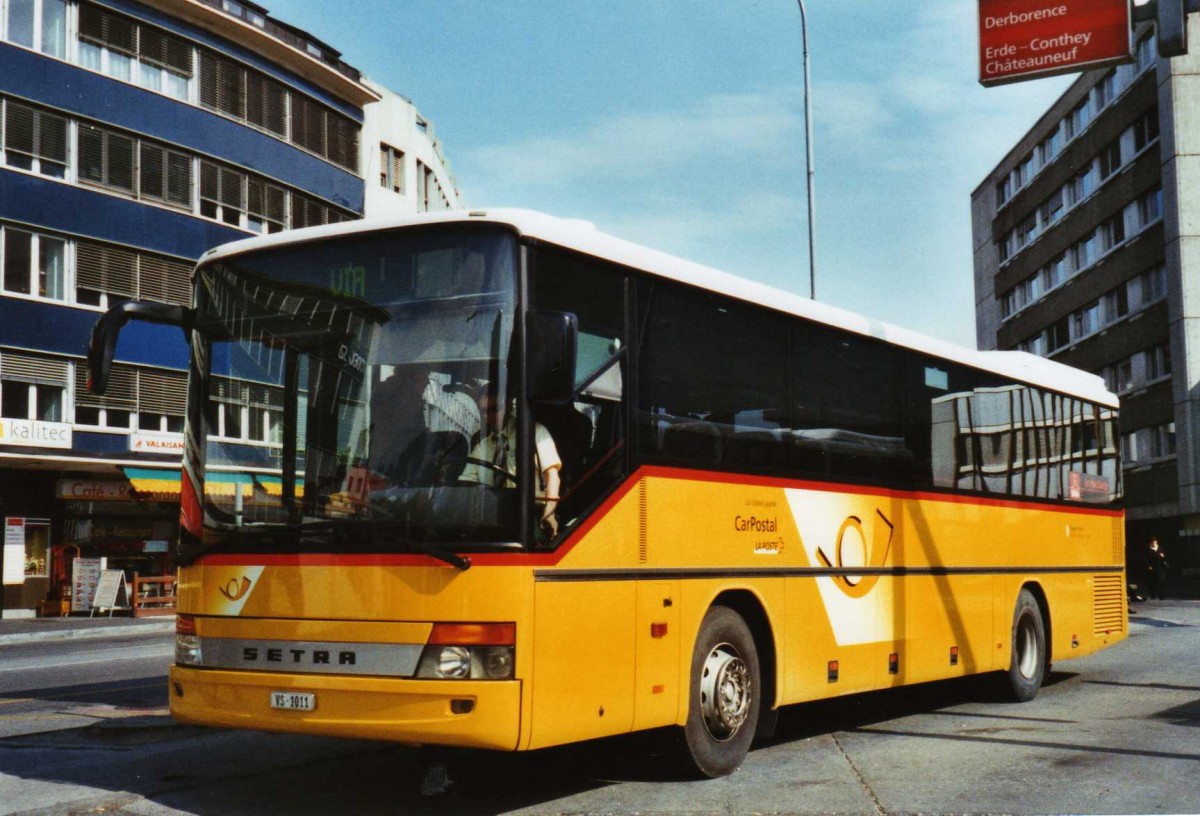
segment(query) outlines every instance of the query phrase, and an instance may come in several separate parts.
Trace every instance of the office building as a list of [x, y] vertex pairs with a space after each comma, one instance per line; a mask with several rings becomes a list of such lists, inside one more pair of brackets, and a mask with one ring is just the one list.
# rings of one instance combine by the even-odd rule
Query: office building
[[[127, 298], [189, 304], [191, 265], [209, 247], [242, 237], [364, 217], [458, 206], [458, 195], [430, 123], [404, 98], [367, 80], [332, 47], [248, 2], [215, 0], [0, 0], [0, 515], [5, 522], [3, 615], [16, 617], [59, 608], [71, 592], [73, 558], [105, 558], [109, 567], [156, 576], [170, 571], [169, 543], [176, 531], [178, 462], [182, 439], [187, 348], [178, 329], [132, 323], [119, 346], [111, 386], [103, 398], [86, 392], [85, 350], [92, 326], [104, 309]], [[246, 445], [268, 445], [272, 412], [247, 387], [232, 395], [235, 419], [221, 433]]]
[[976, 189], [972, 196], [977, 339], [982, 349], [1023, 350], [1099, 374], [1121, 399], [1120, 439], [1124, 493], [1127, 510], [1126, 544], [1134, 579], [1138, 557], [1152, 536], [1162, 541], [1176, 581], [1196, 577], [1200, 559], [1200, 341], [1200, 53], [1173, 59], [1158, 58], [1152, 31], [1139, 29], [1133, 63], [1081, 74]]

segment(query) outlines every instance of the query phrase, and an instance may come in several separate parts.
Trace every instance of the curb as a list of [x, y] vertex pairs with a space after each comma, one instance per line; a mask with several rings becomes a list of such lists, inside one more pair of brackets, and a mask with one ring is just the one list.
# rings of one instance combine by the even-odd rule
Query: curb
[[175, 628], [175, 620], [173, 616], [166, 619], [136, 623], [113, 625], [74, 626], [69, 628], [0, 633], [0, 646], [23, 643], [68, 640], [96, 639], [123, 635], [136, 636], [158, 634], [173, 632]]

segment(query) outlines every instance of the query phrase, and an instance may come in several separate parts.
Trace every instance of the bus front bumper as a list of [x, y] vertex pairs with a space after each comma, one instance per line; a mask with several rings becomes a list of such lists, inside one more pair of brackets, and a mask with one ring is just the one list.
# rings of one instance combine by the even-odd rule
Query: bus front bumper
[[[170, 671], [170, 712], [177, 721], [190, 724], [394, 741], [412, 744], [433, 744], [515, 751], [519, 740], [521, 681], [453, 681], [310, 675], [200, 669], [173, 666]], [[274, 691], [294, 695], [311, 695], [312, 710], [285, 710], [271, 706]]]

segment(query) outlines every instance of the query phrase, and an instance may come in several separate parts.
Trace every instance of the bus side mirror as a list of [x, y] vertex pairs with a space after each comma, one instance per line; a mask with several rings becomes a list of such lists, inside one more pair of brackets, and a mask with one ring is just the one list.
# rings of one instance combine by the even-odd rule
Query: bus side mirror
[[528, 361], [527, 378], [528, 395], [531, 400], [546, 402], [566, 402], [574, 397], [577, 343], [578, 339], [578, 317], [572, 313], [552, 311], [532, 311], [527, 314], [526, 327]]
[[128, 301], [110, 307], [93, 327], [88, 350], [88, 371], [87, 390], [95, 395], [103, 395], [106, 391], [118, 337], [125, 324], [131, 320], [178, 326], [186, 332], [193, 322], [194, 311], [185, 307], [142, 301]]

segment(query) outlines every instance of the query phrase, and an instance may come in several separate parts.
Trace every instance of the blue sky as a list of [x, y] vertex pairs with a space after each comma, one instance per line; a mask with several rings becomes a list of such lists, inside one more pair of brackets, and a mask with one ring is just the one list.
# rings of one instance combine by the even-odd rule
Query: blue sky
[[[520, 206], [591, 221], [605, 231], [803, 295], [808, 293], [800, 14], [794, 0], [556, 0], [267, 0], [270, 13], [330, 43], [367, 76], [408, 97], [433, 122], [468, 206]], [[975, 346], [969, 193], [1068, 84], [1069, 76], [983, 90], [977, 83], [976, 3], [971, 0], [808, 0], [815, 162], [817, 299], [952, 341]]]

